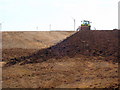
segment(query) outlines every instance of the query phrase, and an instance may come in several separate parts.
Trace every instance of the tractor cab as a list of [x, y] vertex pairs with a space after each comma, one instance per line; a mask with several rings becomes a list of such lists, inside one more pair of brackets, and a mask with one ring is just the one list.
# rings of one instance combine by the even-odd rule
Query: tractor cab
[[90, 26], [90, 24], [91, 22], [86, 20], [82, 20], [84, 21], [80, 21], [82, 22], [81, 26]]
[[91, 25], [90, 24], [91, 22], [87, 20], [82, 20], [84, 21], [80, 21], [82, 22], [81, 27], [80, 25], [77, 29], [77, 31], [84, 30], [91, 30]]

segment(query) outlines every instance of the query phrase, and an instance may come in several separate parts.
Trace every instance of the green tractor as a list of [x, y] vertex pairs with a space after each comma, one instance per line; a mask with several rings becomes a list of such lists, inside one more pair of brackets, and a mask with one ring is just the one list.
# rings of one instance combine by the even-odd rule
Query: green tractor
[[80, 21], [82, 22], [81, 26], [78, 27], [77, 31], [82, 30], [91, 30], [91, 25], [90, 24], [91, 22], [87, 20], [82, 20], [84, 21]]

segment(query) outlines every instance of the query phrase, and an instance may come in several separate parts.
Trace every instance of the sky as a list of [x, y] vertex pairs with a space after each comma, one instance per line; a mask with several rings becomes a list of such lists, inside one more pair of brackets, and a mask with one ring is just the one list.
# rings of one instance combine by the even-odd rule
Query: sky
[[[81, 24], [81, 21], [84, 20], [88, 20], [92, 22], [91, 24], [93, 31], [96, 27], [97, 30], [111, 30], [117, 28], [118, 28], [118, 4], [119, 0], [0, 0], [0, 23], [2, 23], [2, 25], [0, 25], [0, 30], [5, 31], [37, 31], [62, 30], [60, 31], [67, 30], [74, 30], [74, 18], [76, 22], [76, 24], [75, 28], [77, 29]], [[50, 27], [51, 25], [51, 29]]]

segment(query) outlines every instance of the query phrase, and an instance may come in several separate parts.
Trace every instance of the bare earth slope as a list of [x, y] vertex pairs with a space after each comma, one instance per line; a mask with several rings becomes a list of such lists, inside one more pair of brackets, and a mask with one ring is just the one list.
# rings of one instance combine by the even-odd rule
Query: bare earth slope
[[16, 48], [31, 49], [37, 49], [46, 48], [57, 43], [62, 40], [74, 33], [76, 32], [72, 31], [74, 32], [70, 31], [38, 31], [34, 32], [30, 31], [32, 32], [28, 31], [30, 32], [26, 31], [27, 32], [23, 31], [24, 32], [20, 31], [22, 32], [2, 32], [2, 36], [3, 40], [2, 44], [4, 45], [2, 45], [4, 49]]
[[6, 61], [12, 58], [17, 58], [23, 56], [27, 56], [33, 53], [38, 50], [43, 48], [47, 48], [57, 43], [66, 38], [75, 33], [74, 31], [21, 31], [17, 32], [19, 31], [15, 32], [15, 31], [13, 32], [2, 32], [2, 57], [4, 61]]
[[16, 58], [11, 60], [9, 63], [9, 64], [13, 64], [18, 63], [20, 62], [24, 64], [27, 63], [37, 63], [43, 61], [45, 61], [52, 58], [60, 58], [65, 57], [67, 56], [72, 58], [77, 55], [81, 55], [81, 54], [89, 56], [101, 56], [105, 57], [109, 61], [111, 60], [115, 62], [118, 62], [117, 59], [119, 57], [118, 53], [119, 49], [118, 40], [118, 31], [114, 31], [110, 30], [108, 31], [104, 31], [100, 30], [102, 31], [81, 31], [76, 33], [59, 43], [53, 46], [46, 49], [39, 50], [38, 52], [34, 53], [31, 55], [24, 57], [23, 57], [16, 59]]

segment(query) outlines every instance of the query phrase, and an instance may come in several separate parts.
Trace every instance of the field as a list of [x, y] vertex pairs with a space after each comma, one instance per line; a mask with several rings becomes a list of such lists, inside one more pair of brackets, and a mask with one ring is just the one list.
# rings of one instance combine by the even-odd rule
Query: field
[[120, 48], [118, 46], [119, 34], [118, 36], [119, 31], [117, 30], [97, 30], [93, 31], [88, 31], [70, 32], [66, 31], [56, 32], [58, 31], [50, 32], [3, 32], [3, 52], [2, 50], [3, 56], [3, 60], [4, 64], [2, 68], [3, 68], [3, 72], [2, 76], [3, 82], [3, 88], [118, 88], [119, 83], [118, 82], [118, 64], [119, 52]]

